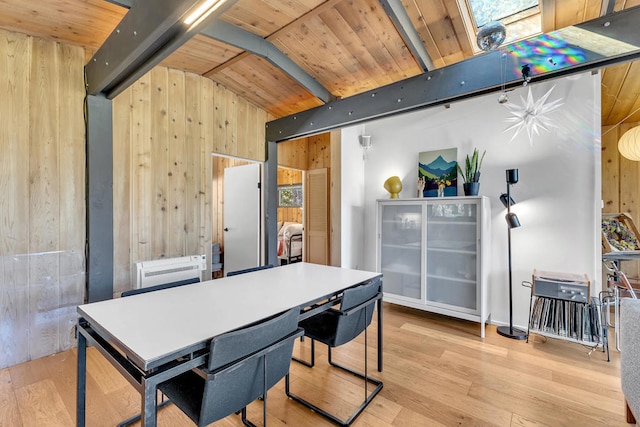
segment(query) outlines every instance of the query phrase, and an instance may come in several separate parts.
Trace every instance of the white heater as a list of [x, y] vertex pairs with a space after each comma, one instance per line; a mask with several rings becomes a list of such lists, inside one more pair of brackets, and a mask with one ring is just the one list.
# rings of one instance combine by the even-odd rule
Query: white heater
[[192, 279], [197, 278], [202, 281], [202, 272], [206, 270], [206, 255], [194, 255], [189, 256], [138, 262], [136, 264], [136, 279], [135, 288], [140, 288]]

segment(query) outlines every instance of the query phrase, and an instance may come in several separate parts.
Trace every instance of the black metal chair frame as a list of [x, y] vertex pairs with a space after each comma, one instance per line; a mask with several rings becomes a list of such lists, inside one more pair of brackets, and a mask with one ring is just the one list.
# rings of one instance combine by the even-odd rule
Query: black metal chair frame
[[270, 264], [266, 264], [268, 265], [253, 267], [249, 268], [240, 270], [232, 271], [227, 273], [227, 277], [258, 271], [267, 269], [274, 268], [274, 265]]
[[[302, 336], [304, 332], [302, 328], [298, 328], [295, 332], [288, 335], [268, 347], [236, 361], [229, 365], [214, 371], [210, 371], [205, 368], [200, 368], [194, 371], [206, 381], [215, 380], [215, 377], [225, 374], [238, 368], [238, 364], [246, 362], [256, 358], [262, 357], [284, 345], [289, 341]], [[263, 400], [263, 426], [267, 425], [266, 417], [267, 413], [266, 406], [267, 408], [267, 358], [263, 357], [263, 369], [264, 373], [263, 380], [263, 393], [260, 399]], [[246, 406], [240, 411], [242, 423], [248, 427], [256, 427], [246, 416]]]
[[[245, 354], [234, 360], [212, 370], [208, 369], [206, 364], [191, 371], [201, 377], [205, 382], [214, 381], [219, 377], [224, 381], [224, 376], [242, 368], [242, 365], [249, 363], [253, 360], [258, 358], [262, 358], [262, 366], [263, 370], [262, 387], [261, 393], [258, 397], [263, 401], [263, 425], [267, 426], [267, 407], [268, 377], [269, 373], [268, 366], [268, 354], [278, 350], [282, 347], [288, 344], [303, 335], [305, 331], [299, 327], [292, 332], [266, 345], [260, 349], [250, 353]], [[258, 326], [262, 326], [265, 322], [285, 314], [288, 315], [296, 309], [292, 309], [287, 312], [282, 313], [273, 317], [222, 335], [219, 337], [221, 338], [227, 335], [237, 333]], [[243, 424], [248, 427], [257, 427], [246, 417], [246, 405], [235, 414], [240, 414]], [[211, 344], [212, 352], [216, 342], [216, 338], [214, 338]], [[171, 380], [159, 385], [159, 390], [163, 391], [163, 384], [171, 382]], [[200, 419], [197, 423], [202, 426], [205, 420]], [[171, 390], [164, 389], [165, 393], [171, 395]], [[176, 406], [180, 407], [179, 402], [176, 401]], [[235, 412], [230, 412], [229, 415]]]
[[[201, 282], [199, 278], [193, 278], [184, 280], [146, 287], [128, 290], [121, 293], [121, 297], [126, 297], [160, 290], [172, 288]], [[139, 413], [119, 423], [116, 427], [125, 427], [134, 423], [141, 419], [141, 414]], [[164, 394], [160, 393], [161, 397], [161, 401], [156, 404], [156, 411], [161, 408], [171, 403], [171, 401], [165, 398]]]
[[[342, 426], [347, 426], [351, 425], [370, 403], [383, 387], [383, 382], [368, 375], [368, 337], [367, 330], [369, 325], [366, 325], [364, 330], [365, 338], [365, 350], [364, 373], [361, 373], [332, 361], [332, 355], [331, 346], [328, 345], [328, 363], [332, 366], [344, 371], [364, 380], [364, 400], [347, 420], [343, 420], [323, 409], [304, 399], [299, 396], [293, 394], [290, 390], [290, 376], [286, 375], [285, 389], [286, 395], [293, 400], [309, 408], [335, 423]], [[367, 314], [367, 307], [382, 297], [381, 289], [375, 296], [357, 305], [346, 310], [341, 310], [331, 309], [341, 315], [347, 316], [359, 313], [361, 310], [365, 310], [365, 318]], [[291, 359], [308, 367], [315, 367], [315, 339], [311, 339], [311, 362], [296, 358]], [[367, 384], [373, 384], [375, 387], [369, 395]]]

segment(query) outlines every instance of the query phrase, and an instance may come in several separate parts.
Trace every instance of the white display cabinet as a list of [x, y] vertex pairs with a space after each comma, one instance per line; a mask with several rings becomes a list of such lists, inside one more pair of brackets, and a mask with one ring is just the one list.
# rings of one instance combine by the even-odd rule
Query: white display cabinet
[[383, 274], [384, 301], [425, 310], [481, 323], [481, 334], [484, 338], [485, 325], [489, 317], [487, 306], [487, 279], [489, 260], [489, 229], [490, 219], [489, 202], [486, 197], [445, 197], [412, 199], [378, 200], [378, 218], [377, 222], [378, 242], [378, 271]]

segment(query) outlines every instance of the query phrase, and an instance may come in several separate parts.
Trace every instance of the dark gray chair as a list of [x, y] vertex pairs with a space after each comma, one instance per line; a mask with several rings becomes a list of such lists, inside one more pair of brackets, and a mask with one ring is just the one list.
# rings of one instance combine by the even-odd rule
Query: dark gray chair
[[[357, 418], [384, 386], [382, 382], [368, 376], [367, 350], [368, 346], [367, 337], [367, 328], [371, 322], [376, 301], [382, 297], [381, 280], [378, 278], [367, 284], [361, 285], [344, 291], [340, 305], [340, 309], [330, 309], [300, 322], [300, 326], [304, 329], [304, 335], [311, 338], [311, 363], [294, 359], [312, 368], [315, 364], [315, 340], [320, 341], [328, 346], [328, 360], [329, 364], [364, 380], [364, 393], [365, 399], [347, 420], [341, 420], [336, 416], [300, 397], [291, 393], [289, 375], [286, 376], [286, 393], [288, 397], [306, 406], [339, 425], [348, 426]], [[332, 362], [331, 349], [349, 342], [361, 334], [363, 331], [365, 336], [364, 374]], [[375, 386], [371, 393], [368, 392], [368, 383]]]
[[253, 267], [245, 269], [228, 272], [227, 277], [256, 271], [273, 268], [274, 266], [270, 264], [267, 265], [254, 267]]
[[[135, 295], [167, 289], [186, 285], [200, 282], [200, 278], [191, 278], [188, 279], [151, 286], [124, 291], [121, 293], [121, 297], [127, 297]], [[116, 427], [126, 427], [140, 420], [142, 415], [139, 413], [119, 423]], [[161, 401], [156, 404], [156, 410], [165, 406], [172, 402], [166, 400], [164, 395], [161, 395]]]
[[167, 289], [200, 282], [200, 278], [192, 278], [179, 281], [161, 284], [153, 286], [146, 287], [140, 288], [124, 291], [121, 293], [121, 297], [124, 297], [136, 295], [144, 293], [152, 292], [160, 290]]
[[263, 422], [266, 426], [267, 391], [288, 373], [295, 338], [302, 336], [303, 332], [298, 326], [299, 309], [295, 308], [263, 321], [213, 338], [210, 345], [210, 352], [207, 366], [184, 373], [159, 385], [159, 389], [179, 408], [199, 426], [204, 426], [234, 413], [241, 412], [243, 424], [253, 426], [246, 418], [246, 406], [258, 398], [263, 396]]

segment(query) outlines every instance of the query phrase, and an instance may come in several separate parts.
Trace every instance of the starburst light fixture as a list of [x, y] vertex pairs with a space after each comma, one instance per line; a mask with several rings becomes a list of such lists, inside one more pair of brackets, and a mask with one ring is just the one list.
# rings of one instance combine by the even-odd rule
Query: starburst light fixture
[[546, 102], [555, 87], [554, 85], [550, 90], [536, 101], [534, 100], [530, 86], [526, 100], [521, 96], [522, 105], [517, 105], [513, 103], [502, 104], [510, 110], [512, 115], [504, 120], [513, 124], [504, 131], [506, 132], [516, 129], [509, 142], [512, 142], [522, 131], [526, 131], [530, 144], [533, 145], [533, 135], [539, 135], [541, 129], [549, 132], [551, 128], [556, 127], [550, 114], [564, 104], [558, 99], [546, 104]]

